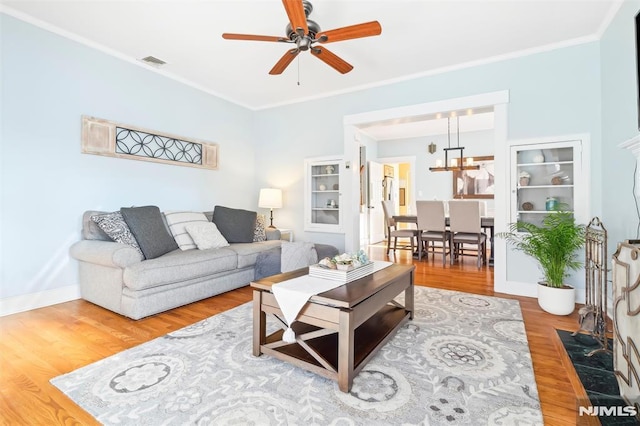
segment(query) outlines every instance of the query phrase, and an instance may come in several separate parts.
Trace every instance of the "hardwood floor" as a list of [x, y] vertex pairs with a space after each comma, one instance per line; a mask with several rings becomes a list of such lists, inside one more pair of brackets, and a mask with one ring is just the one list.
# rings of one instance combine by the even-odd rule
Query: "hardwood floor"
[[[249, 301], [252, 296], [248, 286], [240, 289], [137, 321], [131, 320], [84, 301], [78, 300], [0, 318], [0, 420], [2, 424], [15, 425], [98, 424], [95, 420], [49, 383], [50, 379]], [[544, 419], [546, 425], [576, 425], [576, 395], [580, 390], [580, 385], [558, 345], [555, 329], [573, 330], [577, 329], [577, 313], [562, 318], [545, 313], [539, 308], [535, 299], [493, 293], [493, 270], [484, 266], [479, 272], [473, 258], [464, 258], [463, 263], [443, 268], [439, 257], [420, 262], [411, 260], [407, 251], [397, 251], [397, 262], [416, 264], [416, 284], [439, 288], [514, 299], [520, 302], [530, 348]], [[369, 252], [373, 259], [386, 260], [385, 249], [374, 246]]]

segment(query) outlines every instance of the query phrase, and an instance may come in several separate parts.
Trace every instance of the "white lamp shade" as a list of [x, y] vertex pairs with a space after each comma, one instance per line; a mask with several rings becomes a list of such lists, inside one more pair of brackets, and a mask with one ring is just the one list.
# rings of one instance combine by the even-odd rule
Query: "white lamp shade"
[[281, 189], [271, 188], [264, 188], [260, 190], [258, 206], [261, 208], [282, 208], [282, 193]]

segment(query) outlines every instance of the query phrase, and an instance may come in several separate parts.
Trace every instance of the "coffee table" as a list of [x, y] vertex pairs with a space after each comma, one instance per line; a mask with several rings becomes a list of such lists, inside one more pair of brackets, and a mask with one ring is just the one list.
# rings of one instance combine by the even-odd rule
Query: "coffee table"
[[[272, 285], [309, 274], [307, 268], [272, 276], [250, 283], [253, 290], [253, 356], [267, 354], [338, 382], [339, 390], [348, 393], [356, 375], [385, 343], [390, 340], [398, 329], [413, 317], [414, 303], [414, 265], [393, 264], [368, 276], [311, 297], [298, 316], [292, 327], [296, 335], [296, 343], [282, 342], [283, 329], [266, 335], [267, 314], [286, 329], [282, 313], [271, 290]], [[404, 292], [404, 306], [392, 299]]]

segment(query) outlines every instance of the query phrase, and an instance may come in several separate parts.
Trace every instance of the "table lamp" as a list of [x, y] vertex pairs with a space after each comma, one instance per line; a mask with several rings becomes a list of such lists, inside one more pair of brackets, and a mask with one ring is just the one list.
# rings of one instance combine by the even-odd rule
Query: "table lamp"
[[270, 208], [270, 224], [269, 228], [276, 228], [273, 225], [273, 208], [282, 208], [282, 193], [281, 189], [271, 188], [264, 188], [260, 190], [258, 206], [261, 208]]

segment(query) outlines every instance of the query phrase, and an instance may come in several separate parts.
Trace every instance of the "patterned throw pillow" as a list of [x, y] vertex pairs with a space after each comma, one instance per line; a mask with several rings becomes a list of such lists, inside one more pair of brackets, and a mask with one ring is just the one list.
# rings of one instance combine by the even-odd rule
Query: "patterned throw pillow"
[[215, 224], [211, 222], [202, 223], [198, 222], [186, 224], [185, 227], [186, 230], [197, 246], [197, 248], [201, 250], [225, 247], [230, 245], [220, 232]]
[[196, 244], [185, 228], [187, 224], [198, 223], [207, 223], [208, 221], [204, 213], [184, 211], [172, 211], [164, 213], [168, 225], [173, 237], [181, 250], [185, 250], [196, 249]]
[[266, 240], [266, 231], [265, 229], [266, 219], [265, 215], [259, 214], [258, 214], [256, 218], [256, 226], [255, 228], [253, 241], [256, 242], [261, 242]]
[[135, 238], [131, 232], [123, 217], [119, 211], [115, 212], [91, 216], [91, 220], [97, 224], [113, 241], [120, 243], [129, 245], [137, 250], [141, 254], [143, 254]]

